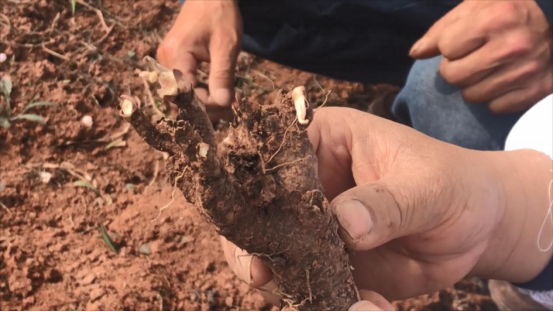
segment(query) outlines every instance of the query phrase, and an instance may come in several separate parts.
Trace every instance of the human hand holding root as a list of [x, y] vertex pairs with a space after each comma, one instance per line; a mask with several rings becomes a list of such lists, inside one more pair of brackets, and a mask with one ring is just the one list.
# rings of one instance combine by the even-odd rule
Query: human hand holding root
[[434, 24], [426, 34], [413, 46], [410, 55], [417, 59], [421, 59], [443, 55], [440, 71], [446, 81], [461, 88], [464, 99], [472, 103], [487, 103], [491, 111], [499, 113], [510, 113], [525, 110], [553, 92], [553, 33], [546, 17], [536, 2], [532, 0], [502, 1], [490, 1], [466, 0]]
[[[325, 108], [317, 111], [308, 131], [319, 161], [319, 175], [340, 225], [340, 234], [350, 249], [354, 276], [358, 289], [372, 290], [391, 300], [411, 297], [449, 287], [467, 275], [521, 282], [528, 281], [541, 272], [551, 257], [551, 251], [541, 252], [536, 243], [538, 232], [548, 207], [547, 189], [551, 178], [551, 161], [546, 155], [530, 150], [507, 152], [485, 152], [468, 150], [432, 139], [412, 129], [356, 110], [341, 108]], [[264, 291], [266, 296], [275, 298], [271, 272], [262, 263], [223, 239], [224, 253], [231, 268], [246, 282]], [[552, 239], [550, 230], [546, 229], [541, 238], [544, 246]]]

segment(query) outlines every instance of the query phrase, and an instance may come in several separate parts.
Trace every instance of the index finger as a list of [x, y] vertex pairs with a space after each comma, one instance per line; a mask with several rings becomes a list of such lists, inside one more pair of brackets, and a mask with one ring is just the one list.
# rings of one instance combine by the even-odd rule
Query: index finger
[[437, 56], [441, 53], [438, 46], [439, 41], [442, 33], [444, 29], [458, 18], [458, 14], [457, 11], [462, 4], [461, 5], [453, 9], [431, 26], [429, 30], [425, 34], [425, 35], [414, 44], [409, 53], [410, 56], [416, 59], [424, 59]]
[[[160, 47], [157, 51], [158, 62], [162, 65], [170, 69], [177, 69], [182, 72], [185, 78], [195, 86], [197, 83], [196, 74], [198, 67], [199, 60], [190, 52], [186, 52], [181, 54], [177, 56], [171, 55], [167, 55], [170, 53], [165, 49]], [[174, 52], [169, 52], [172, 54]]]

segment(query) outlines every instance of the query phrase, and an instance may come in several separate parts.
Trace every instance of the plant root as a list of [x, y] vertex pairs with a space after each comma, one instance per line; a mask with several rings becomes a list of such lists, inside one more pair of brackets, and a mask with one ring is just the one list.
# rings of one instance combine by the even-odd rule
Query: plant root
[[[204, 106], [195, 95], [192, 86], [179, 71], [168, 71], [154, 64], [149, 68], [160, 76], [156, 83], [162, 87], [157, 90], [166, 103], [178, 107], [178, 115], [173, 119], [162, 117], [153, 123], [138, 99], [126, 96], [121, 103], [121, 116], [130, 123], [141, 137], [154, 148], [167, 153], [166, 167], [171, 184], [181, 190], [187, 200], [196, 206], [203, 217], [215, 226], [220, 234], [252, 255], [257, 255], [271, 269], [284, 305], [301, 310], [346, 310], [359, 299], [350, 268], [350, 262], [343, 243], [338, 235], [338, 224], [330, 208], [317, 173], [317, 159], [305, 130], [313, 116], [313, 108], [307, 107], [298, 120], [292, 92], [277, 89], [274, 104], [260, 105], [250, 101], [239, 94], [232, 106], [234, 117], [228, 137], [218, 145]], [[265, 159], [274, 165], [265, 170]]]

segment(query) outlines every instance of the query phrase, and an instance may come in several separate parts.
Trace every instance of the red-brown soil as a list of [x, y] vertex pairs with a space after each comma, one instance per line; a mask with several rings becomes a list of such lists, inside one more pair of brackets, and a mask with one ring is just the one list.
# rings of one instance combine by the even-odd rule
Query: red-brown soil
[[[0, 64], [0, 76], [9, 75], [13, 83], [12, 100], [12, 116], [18, 115], [32, 99], [56, 103], [57, 107], [37, 107], [28, 112], [45, 117], [46, 125], [24, 120], [14, 121], [9, 129], [0, 128], [0, 310], [42, 309], [73, 310], [90, 309], [140, 310], [175, 309], [198, 310], [271, 309], [256, 292], [236, 279], [226, 264], [215, 231], [177, 191], [172, 202], [172, 187], [166, 181], [163, 165], [163, 155], [149, 147], [118, 117], [118, 95], [129, 92], [141, 97], [142, 84], [133, 71], [145, 55], [154, 56], [155, 49], [179, 9], [178, 1], [146, 0], [103, 1], [103, 16], [108, 29], [104, 28], [98, 15], [90, 8], [78, 3], [73, 16], [69, 0], [0, 0], [0, 51], [9, 58]], [[242, 88], [251, 91], [261, 102], [274, 85], [285, 87], [305, 85], [313, 103], [321, 104], [328, 90], [333, 90], [326, 105], [347, 105], [385, 115], [382, 102], [389, 102], [391, 86], [374, 87], [337, 81], [287, 68], [243, 54], [239, 63]], [[458, 284], [455, 289], [395, 303], [398, 309], [494, 309], [482, 281], [468, 280]], [[114, 253], [102, 239], [99, 225], [104, 225], [119, 250]], [[88, 180], [99, 192], [73, 184], [79, 180]], [[92, 116], [93, 126], [87, 127], [80, 120], [85, 116]], [[89, 1], [90, 5], [96, 6], [102, 1]]]

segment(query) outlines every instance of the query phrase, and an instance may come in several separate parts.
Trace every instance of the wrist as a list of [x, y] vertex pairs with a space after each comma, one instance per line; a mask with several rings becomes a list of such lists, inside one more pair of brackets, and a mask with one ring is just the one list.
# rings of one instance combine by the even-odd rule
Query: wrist
[[[552, 250], [544, 251], [538, 245], [539, 232], [547, 213], [549, 206], [548, 188], [553, 177], [551, 172], [552, 164], [551, 159], [545, 154], [532, 150], [519, 150], [510, 152], [482, 152], [485, 166], [488, 167], [500, 193], [499, 208], [498, 219], [490, 223], [493, 228], [485, 250], [471, 274], [486, 278], [500, 279], [515, 282], [527, 282], [539, 274], [551, 259]], [[551, 227], [546, 226], [541, 236], [541, 246], [547, 246], [552, 238]]]

